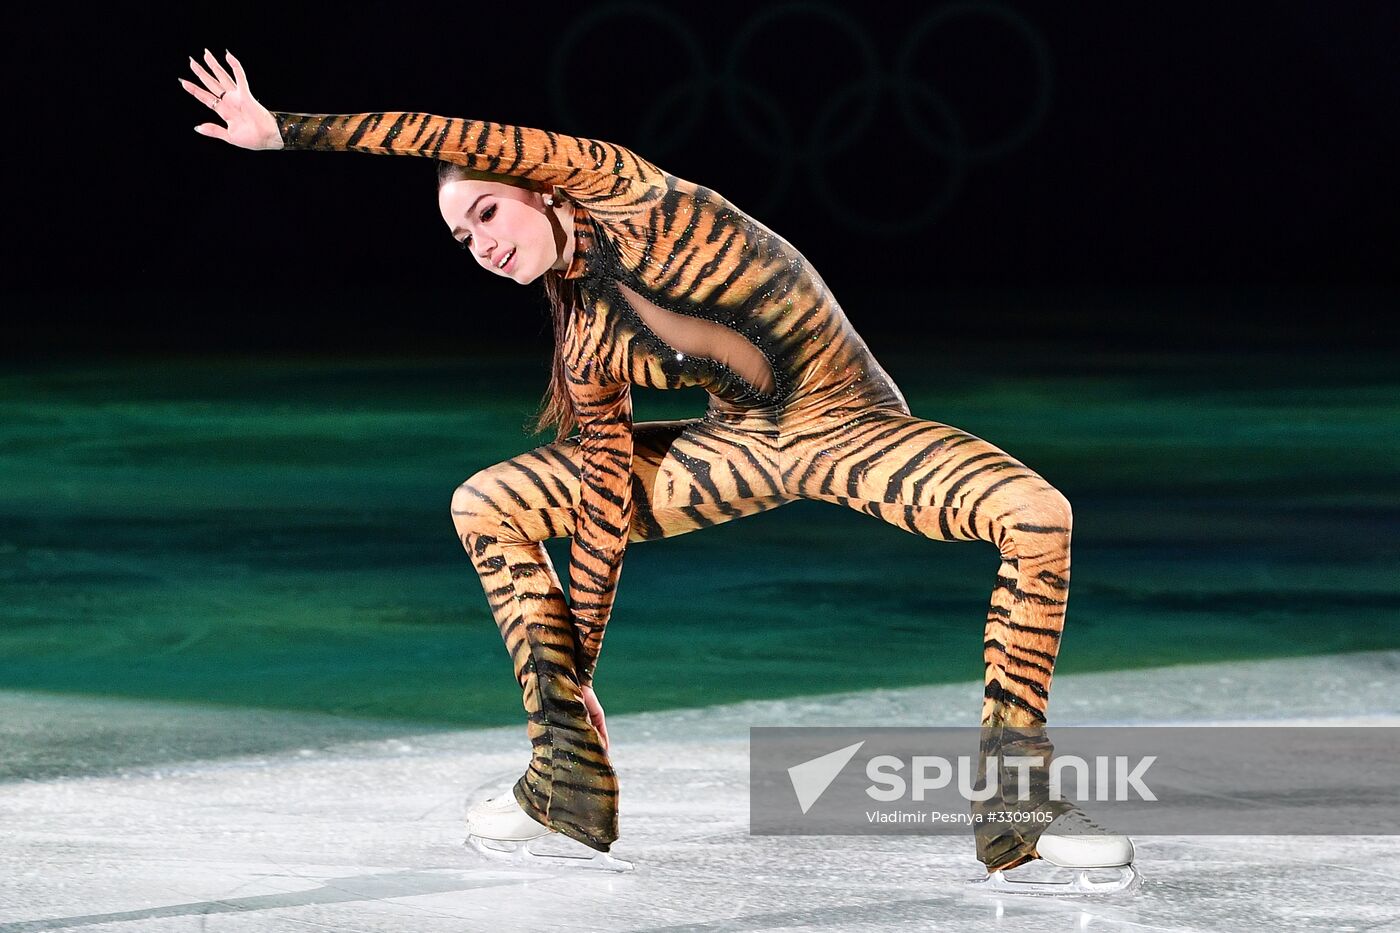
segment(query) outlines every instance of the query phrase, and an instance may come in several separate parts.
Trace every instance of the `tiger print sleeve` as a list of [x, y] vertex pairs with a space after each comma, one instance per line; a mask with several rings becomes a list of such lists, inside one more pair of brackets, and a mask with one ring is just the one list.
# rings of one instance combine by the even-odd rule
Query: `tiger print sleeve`
[[309, 114], [271, 111], [280, 131], [284, 148], [425, 157], [450, 162], [493, 175], [510, 176], [560, 188], [584, 204], [622, 197], [633, 199], [640, 193], [634, 188], [665, 188], [664, 173], [623, 146], [536, 129], [413, 112], [378, 112], [354, 114]]
[[580, 422], [579, 438], [580, 458], [579, 495], [569, 562], [569, 595], [578, 653], [577, 668], [581, 684], [591, 684], [600, 651], [604, 630], [610, 615], [628, 537], [632, 513], [631, 480], [633, 445], [630, 384], [595, 385], [570, 375], [570, 386]]

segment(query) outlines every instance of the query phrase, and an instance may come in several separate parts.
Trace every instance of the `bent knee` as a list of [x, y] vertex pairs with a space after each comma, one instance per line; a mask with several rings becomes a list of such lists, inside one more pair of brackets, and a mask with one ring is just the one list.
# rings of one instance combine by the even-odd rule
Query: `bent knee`
[[1064, 534], [1068, 536], [1072, 531], [1072, 508], [1066, 496], [1054, 487], [1047, 487], [1045, 491], [1033, 500], [1033, 510], [1047, 526], [1063, 529]]
[[1031, 543], [1036, 552], [1043, 552], [1048, 542], [1056, 541], [1063, 546], [1068, 546], [1072, 533], [1072, 508], [1067, 498], [1056, 489], [1047, 485], [1040, 491], [1023, 497], [1017, 508], [1004, 517], [997, 541], [1004, 555], [1013, 556], [1020, 552], [1024, 544]]
[[501, 513], [494, 503], [489, 491], [497, 485], [491, 479], [491, 469], [486, 469], [479, 472], [455, 488], [451, 501], [451, 516], [459, 535], [489, 532], [500, 524]]

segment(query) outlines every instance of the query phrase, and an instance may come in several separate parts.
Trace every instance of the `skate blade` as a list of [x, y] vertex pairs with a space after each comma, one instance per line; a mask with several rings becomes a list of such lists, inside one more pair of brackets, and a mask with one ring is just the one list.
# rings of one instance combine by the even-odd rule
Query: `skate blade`
[[[1074, 879], [1065, 881], [1033, 881], [1007, 878], [1004, 871], [991, 872], [985, 877], [968, 882], [967, 889], [974, 893], [1056, 896], [1132, 894], [1141, 886], [1141, 875], [1133, 865], [1110, 869], [1068, 869], [1075, 873]], [[1090, 872], [1117, 871], [1118, 877], [1099, 881], [1089, 876]]]
[[579, 855], [535, 851], [531, 846], [545, 837], [519, 842], [490, 840], [470, 834], [464, 844], [488, 859], [517, 867], [555, 868], [560, 867], [576, 870], [592, 869], [619, 872], [632, 871], [635, 867], [633, 863], [617, 858], [608, 853], [591, 849], [578, 842]]

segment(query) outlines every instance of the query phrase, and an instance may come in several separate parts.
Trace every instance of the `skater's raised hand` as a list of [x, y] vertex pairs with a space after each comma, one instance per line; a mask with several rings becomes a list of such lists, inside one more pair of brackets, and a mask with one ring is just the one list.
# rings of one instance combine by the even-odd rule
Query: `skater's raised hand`
[[604, 750], [607, 751], [609, 745], [603, 709], [594, 692], [590, 686], [581, 686], [581, 695], [590, 719], [599, 734]]
[[226, 126], [215, 123], [205, 123], [194, 127], [196, 132], [248, 149], [281, 149], [283, 145], [278, 125], [269, 111], [253, 98], [241, 63], [229, 52], [225, 53], [233, 74], [228, 73], [209, 50], [204, 49], [205, 69], [191, 56], [190, 65], [200, 85], [182, 78], [178, 83], [204, 105], [214, 110], [223, 120]]

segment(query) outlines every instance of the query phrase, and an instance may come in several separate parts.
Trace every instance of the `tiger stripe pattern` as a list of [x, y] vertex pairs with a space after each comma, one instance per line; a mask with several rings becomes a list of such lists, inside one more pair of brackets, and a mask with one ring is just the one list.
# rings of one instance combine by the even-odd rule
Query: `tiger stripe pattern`
[[[342, 115], [275, 113], [286, 148], [423, 156], [529, 182], [573, 201], [575, 252], [565, 276], [576, 281], [578, 298], [562, 349], [581, 425], [578, 434], [482, 470], [454, 491], [451, 513], [460, 539], [478, 572], [522, 690], [533, 757], [513, 792], [523, 808], [543, 824], [605, 852], [618, 835], [617, 777], [581, 702], [580, 688], [592, 682], [628, 543], [676, 536], [805, 498], [842, 504], [934, 541], [989, 541], [1001, 554], [985, 622], [983, 727], [990, 730], [1044, 723], [1068, 596], [1072, 515], [1067, 499], [1040, 476], [994, 445], [949, 425], [913, 417], [900, 391], [872, 355], [819, 275], [792, 245], [712, 190], [673, 176], [620, 145], [535, 129], [407, 112]], [[703, 387], [711, 398], [704, 416], [682, 421], [632, 423], [631, 387]], [[978, 856], [993, 870], [1033, 857], [1036, 830], [1028, 827], [978, 839]], [[570, 536], [567, 597], [541, 541]]]

